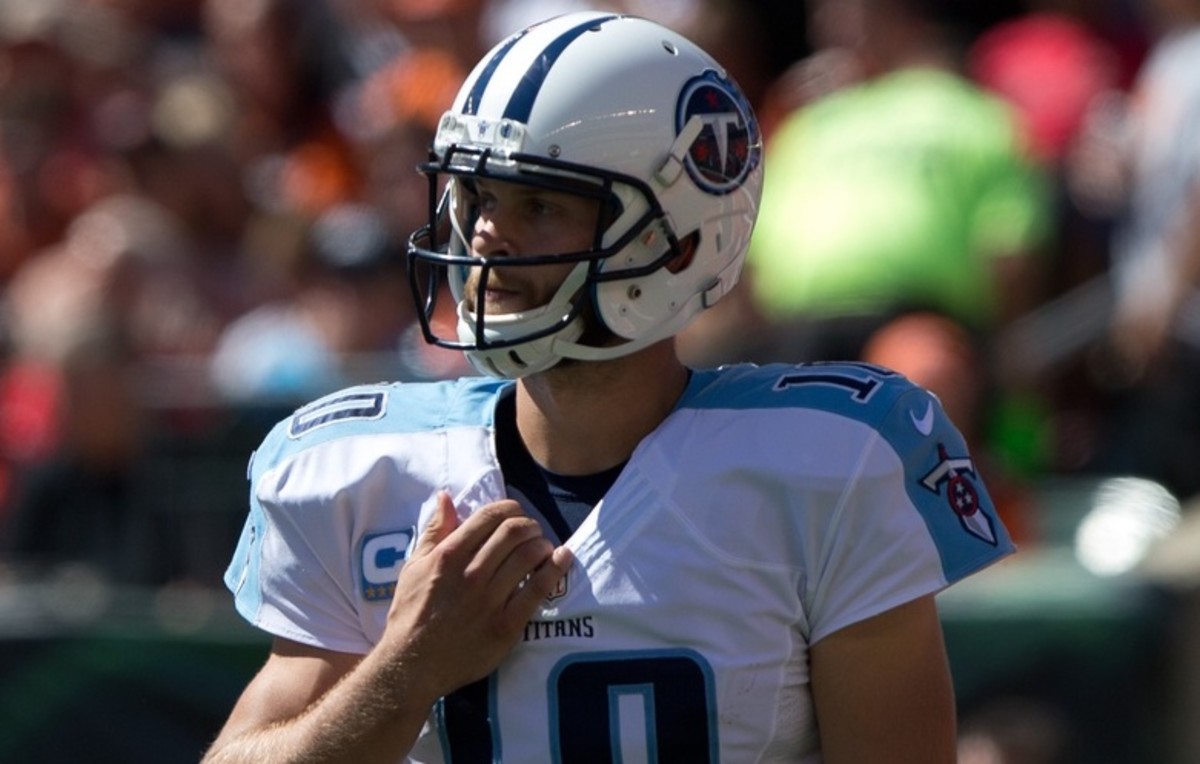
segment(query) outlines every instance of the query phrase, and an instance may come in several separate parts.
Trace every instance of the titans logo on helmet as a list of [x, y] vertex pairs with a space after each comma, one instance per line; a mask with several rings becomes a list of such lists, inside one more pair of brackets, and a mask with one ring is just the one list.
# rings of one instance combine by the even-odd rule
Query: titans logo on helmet
[[725, 194], [739, 188], [760, 160], [761, 143], [758, 126], [744, 97], [736, 87], [715, 72], [710, 71], [689, 81], [681, 91], [677, 112], [676, 130], [681, 131], [695, 117], [701, 117], [703, 129], [690, 147], [685, 163], [689, 175], [700, 188], [715, 195]]

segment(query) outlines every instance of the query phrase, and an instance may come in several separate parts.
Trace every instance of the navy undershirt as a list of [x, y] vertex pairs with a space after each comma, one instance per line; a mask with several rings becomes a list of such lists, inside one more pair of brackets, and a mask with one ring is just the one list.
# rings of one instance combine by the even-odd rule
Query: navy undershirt
[[544, 469], [534, 460], [520, 437], [516, 423], [515, 391], [510, 389], [498, 400], [495, 416], [496, 439], [499, 462], [510, 495], [523, 495], [533, 504], [533, 508], [542, 515], [562, 544], [579, 526], [612, 485], [624, 467], [624, 463], [598, 473], [578, 476], [560, 474]]

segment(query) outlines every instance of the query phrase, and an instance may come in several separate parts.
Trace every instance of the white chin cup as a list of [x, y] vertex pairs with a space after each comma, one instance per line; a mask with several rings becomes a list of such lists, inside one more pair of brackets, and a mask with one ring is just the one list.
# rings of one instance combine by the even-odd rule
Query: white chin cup
[[[564, 357], [555, 351], [555, 344], [561, 341], [574, 342], [583, 332], [583, 321], [577, 317], [557, 332], [538, 338], [500, 348], [482, 349], [475, 347], [464, 351], [468, 360], [478, 371], [489, 376], [514, 379], [549, 369]], [[483, 335], [488, 342], [500, 341], [513, 334], [528, 335], [533, 314], [548, 312], [544, 307], [534, 311], [486, 317]], [[457, 328], [460, 341], [473, 344], [478, 342], [475, 331], [475, 316], [460, 302]]]
[[[573, 343], [583, 334], [583, 320], [579, 315], [551, 334], [522, 341], [524, 337], [538, 334], [560, 324], [573, 308], [573, 299], [587, 278], [588, 264], [581, 261], [569, 274], [549, 302], [539, 308], [507, 314], [485, 315], [482, 336], [476, 334], [476, 314], [468, 309], [464, 298], [459, 300], [457, 330], [459, 341], [470, 347], [464, 351], [471, 364], [482, 373], [500, 378], [516, 378], [546, 370], [560, 361], [564, 356], [556, 350], [557, 343]], [[504, 347], [487, 349], [479, 346], [502, 342], [513, 343]]]

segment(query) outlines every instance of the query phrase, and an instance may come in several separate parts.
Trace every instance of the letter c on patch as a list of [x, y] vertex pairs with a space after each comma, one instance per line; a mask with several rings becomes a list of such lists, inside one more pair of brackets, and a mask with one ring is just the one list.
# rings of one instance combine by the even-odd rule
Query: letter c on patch
[[385, 586], [394, 584], [401, 564], [406, 559], [416, 528], [410, 528], [403, 531], [386, 532], [364, 537], [362, 549], [362, 574], [365, 586]]

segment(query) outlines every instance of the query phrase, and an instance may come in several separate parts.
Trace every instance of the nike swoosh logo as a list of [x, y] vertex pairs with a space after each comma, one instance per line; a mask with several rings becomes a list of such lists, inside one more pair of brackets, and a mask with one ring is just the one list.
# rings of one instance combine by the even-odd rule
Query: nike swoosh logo
[[934, 421], [934, 414], [932, 402], [927, 402], [927, 407], [924, 414], [919, 419], [914, 411], [910, 411], [910, 417], [915, 428], [923, 435], [929, 436], [932, 432]]

